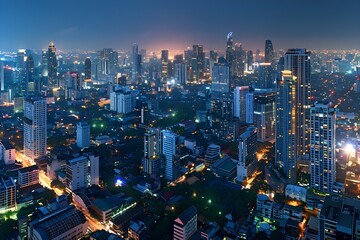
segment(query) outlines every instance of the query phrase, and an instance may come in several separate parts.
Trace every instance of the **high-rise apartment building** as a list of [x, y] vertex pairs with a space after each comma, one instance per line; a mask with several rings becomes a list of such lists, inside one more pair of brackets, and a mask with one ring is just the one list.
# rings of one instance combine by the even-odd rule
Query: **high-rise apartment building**
[[203, 79], [204, 74], [205, 60], [205, 56], [202, 45], [193, 45], [192, 57], [191, 61], [192, 77], [192, 81], [195, 83], [197, 83]]
[[212, 68], [212, 81], [211, 88], [212, 92], [216, 92], [227, 93], [230, 91], [230, 70], [229, 66], [224, 58], [220, 57], [217, 64], [216, 62]]
[[239, 157], [237, 167], [237, 181], [241, 182], [243, 181], [247, 178], [252, 176], [255, 172], [258, 166], [257, 161], [256, 155], [257, 145], [257, 128], [255, 127], [248, 127], [244, 133], [240, 135], [239, 139], [238, 150], [239, 154], [238, 155]]
[[67, 187], [73, 191], [83, 188], [86, 188], [88, 185], [88, 176], [89, 178], [88, 169], [89, 161], [87, 157], [85, 156], [81, 156], [67, 161], [66, 168], [66, 183]]
[[78, 147], [83, 148], [89, 147], [90, 145], [90, 125], [86, 122], [81, 122], [77, 123], [77, 128], [76, 133], [77, 137], [76, 142]]
[[88, 57], [85, 59], [84, 66], [84, 78], [85, 82], [91, 81], [91, 73], [92, 63], [90, 57]]
[[35, 161], [46, 156], [47, 140], [47, 109], [46, 100], [39, 97], [32, 96], [24, 99], [24, 116], [23, 120], [24, 124], [24, 150], [25, 156], [33, 161]]
[[47, 60], [48, 74], [48, 79], [49, 87], [55, 87], [58, 85], [57, 80], [57, 71], [58, 63], [56, 53], [56, 48], [53, 42], [50, 42], [46, 55]]
[[322, 192], [332, 193], [333, 188], [333, 184], [336, 180], [336, 156], [335, 151], [336, 147], [335, 143], [336, 125], [336, 110], [331, 103], [317, 102], [310, 108], [310, 183], [310, 187]]
[[275, 147], [276, 153], [276, 160], [279, 166], [283, 171], [286, 176], [293, 181], [295, 181], [296, 175], [297, 153], [297, 148], [296, 135], [298, 129], [296, 125], [296, 119], [297, 101], [296, 96], [297, 86], [297, 78], [292, 75], [291, 71], [282, 71], [282, 79], [278, 82], [277, 86], [276, 105], [276, 143]]
[[309, 161], [309, 142], [310, 126], [309, 128], [310, 112], [311, 97], [310, 88], [311, 74], [310, 53], [304, 49], [289, 49], [286, 53], [284, 57], [284, 69], [290, 71], [291, 71], [292, 75], [296, 77], [296, 93], [295, 91], [296, 104], [295, 117], [296, 121], [295, 125], [297, 130], [295, 135], [296, 141], [296, 154], [300, 161]]
[[271, 40], [266, 40], [265, 43], [265, 63], [269, 63], [272, 64], [274, 57], [274, 52], [273, 45]]
[[254, 95], [254, 124], [258, 129], [257, 133], [258, 137], [258, 141], [265, 142], [263, 141], [268, 141], [274, 138], [275, 134], [275, 101], [276, 93], [261, 93]]
[[242, 122], [251, 123], [253, 123], [253, 92], [250, 92], [250, 87], [248, 86], [236, 86], [234, 90], [234, 117], [238, 119]]
[[16, 186], [13, 179], [5, 176], [0, 176], [0, 212], [3, 212], [17, 208], [16, 207]]
[[162, 154], [164, 155], [165, 159], [165, 178], [170, 181], [172, 181], [176, 179], [178, 175], [179, 162], [177, 161], [176, 154], [178, 153], [179, 145], [179, 136], [171, 131], [167, 130], [163, 130], [162, 133]]

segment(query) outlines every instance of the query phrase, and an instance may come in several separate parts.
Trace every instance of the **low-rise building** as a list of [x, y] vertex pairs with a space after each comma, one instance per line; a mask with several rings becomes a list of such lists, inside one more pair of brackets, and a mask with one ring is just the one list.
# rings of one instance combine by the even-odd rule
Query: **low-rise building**
[[19, 169], [18, 172], [18, 184], [20, 187], [21, 188], [26, 187], [40, 183], [39, 182], [39, 168], [35, 165], [28, 167]]
[[186, 240], [190, 238], [197, 230], [197, 210], [195, 206], [191, 206], [179, 215], [179, 217], [174, 220], [174, 232], [173, 239], [176, 240]]

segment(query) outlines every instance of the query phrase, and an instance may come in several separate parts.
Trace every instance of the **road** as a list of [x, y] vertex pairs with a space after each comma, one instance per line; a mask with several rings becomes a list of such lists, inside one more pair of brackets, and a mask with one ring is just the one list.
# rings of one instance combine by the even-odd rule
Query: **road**
[[[89, 224], [88, 229], [92, 232], [99, 230], [105, 229], [107, 228], [103, 225], [97, 220], [91, 216], [87, 209], [83, 209], [74, 203], [74, 206], [84, 214]], [[44, 171], [40, 170], [39, 173], [39, 183], [44, 187], [53, 190], [57, 196], [64, 194], [64, 191], [57, 188], [52, 188], [51, 185], [51, 181]], [[27, 167], [35, 165], [35, 163], [25, 157], [25, 156], [22, 152], [16, 151], [16, 160], [20, 162], [23, 166], [23, 167]], [[68, 190], [71, 191], [67, 193], [69, 193], [72, 191]]]

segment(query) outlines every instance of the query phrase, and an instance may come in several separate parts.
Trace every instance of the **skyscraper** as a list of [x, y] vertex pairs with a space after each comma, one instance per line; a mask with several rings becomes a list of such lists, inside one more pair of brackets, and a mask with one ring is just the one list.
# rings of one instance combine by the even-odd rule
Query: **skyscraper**
[[90, 125], [86, 122], [81, 122], [77, 123], [77, 128], [76, 132], [77, 136], [76, 142], [78, 147], [83, 148], [89, 147], [90, 145]]
[[23, 120], [24, 124], [24, 148], [25, 156], [33, 161], [35, 161], [46, 156], [47, 140], [47, 111], [46, 100], [39, 97], [31, 96], [24, 99], [24, 116]]
[[34, 60], [31, 54], [30, 56], [26, 57], [25, 64], [25, 93], [27, 94], [30, 92], [34, 92], [35, 90], [35, 77]]
[[99, 185], [99, 156], [93, 155], [94, 154], [89, 154], [88, 158], [89, 158], [90, 167], [89, 172], [89, 185]]
[[254, 124], [258, 129], [257, 133], [258, 137], [258, 141], [265, 142], [263, 141], [268, 141], [274, 138], [275, 134], [275, 99], [276, 93], [262, 93], [254, 95]]
[[219, 58], [218, 63], [217, 64], [216, 62], [212, 68], [212, 81], [211, 88], [212, 92], [216, 92], [227, 93], [230, 91], [230, 69], [228, 64], [226, 60], [223, 57]]
[[175, 156], [178, 152], [179, 142], [179, 136], [174, 133], [171, 131], [167, 130], [163, 130], [162, 133], [162, 152], [165, 158], [165, 178], [170, 181], [172, 181], [176, 179], [178, 174], [179, 163], [175, 157]]
[[141, 71], [142, 55], [139, 55], [138, 46], [137, 44], [133, 44], [132, 51], [131, 60], [132, 58], [132, 82], [133, 84], [136, 83], [141, 76]]
[[88, 57], [85, 59], [84, 66], [84, 76], [85, 74], [84, 79], [86, 81], [91, 81], [91, 67], [92, 63], [90, 57]]
[[289, 49], [286, 53], [284, 57], [284, 69], [291, 71], [292, 75], [296, 77], [296, 90], [295, 94], [296, 102], [296, 115], [295, 117], [296, 121], [295, 125], [297, 129], [295, 134], [297, 150], [296, 149], [296, 154], [301, 162], [303, 162], [303, 160], [308, 163], [309, 157], [309, 138], [310, 130], [309, 126], [310, 112], [310, 104], [311, 100], [310, 91], [311, 71], [310, 58], [310, 52], [306, 51], [306, 49]]
[[263, 89], [270, 89], [274, 87], [272, 73], [273, 73], [273, 69], [271, 65], [271, 63], [260, 63], [258, 68], [259, 80], [258, 84], [258, 88]]
[[234, 56], [232, 66], [232, 76], [235, 76], [239, 77], [244, 75], [245, 67], [245, 63], [246, 53], [242, 48], [242, 47], [241, 43], [235, 43]]
[[3, 62], [0, 62], [0, 91], [4, 91], [5, 89], [5, 84], [4, 77], [5, 79], [4, 72], [4, 66]]
[[249, 50], [248, 52], [247, 50], [246, 57], [247, 71], [252, 71], [253, 69], [254, 60], [253, 51]]
[[57, 82], [57, 67], [58, 63], [57, 61], [56, 50], [55, 46], [53, 42], [50, 42], [47, 53], [47, 57], [48, 71], [48, 79], [49, 87], [54, 87], [58, 85]]
[[310, 136], [310, 170], [311, 176], [310, 187], [322, 192], [332, 193], [333, 185], [336, 179], [336, 162], [335, 158], [336, 156], [335, 151], [336, 147], [335, 143], [336, 123], [336, 110], [331, 103], [317, 102], [310, 108], [310, 127], [311, 131]]
[[114, 77], [117, 73], [118, 63], [118, 53], [111, 48], [104, 48], [103, 50], [99, 51], [98, 50], [97, 63], [96, 61], [97, 67], [97, 71], [96, 75], [98, 79], [97, 80], [99, 81], [112, 82]]
[[183, 63], [176, 63], [174, 67], [175, 80], [177, 84], [183, 85], [186, 84], [187, 80], [187, 65]]
[[273, 45], [271, 40], [266, 40], [265, 43], [265, 63], [271, 63], [272, 65], [273, 61], [274, 55]]
[[233, 63], [234, 57], [234, 52], [232, 32], [229, 32], [227, 35], [226, 53], [226, 59], [228, 63], [230, 70], [231, 74], [232, 72]]
[[276, 143], [275, 147], [276, 155], [276, 161], [279, 166], [283, 171], [289, 180], [290, 179], [294, 183], [296, 179], [296, 166], [298, 157], [296, 153], [298, 146], [296, 140], [296, 136], [298, 128], [296, 126], [297, 121], [296, 120], [297, 100], [296, 97], [297, 86], [298, 86], [296, 77], [292, 75], [291, 71], [282, 71], [282, 79], [278, 82], [277, 86], [276, 105]]
[[158, 141], [158, 137], [155, 130], [154, 129], [150, 129], [145, 133], [144, 140], [144, 156], [142, 160], [143, 171], [149, 174], [158, 174], [160, 173], [161, 165], [161, 160], [158, 155], [159, 150], [157, 149], [161, 146], [160, 145]]
[[192, 75], [192, 80], [194, 83], [198, 83], [203, 77], [204, 71], [204, 66], [205, 56], [202, 45], [193, 45], [192, 57], [191, 61]]
[[167, 79], [169, 76], [169, 51], [167, 50], [161, 50], [161, 63], [162, 67], [161, 72], [161, 76], [163, 79]]
[[238, 150], [238, 155], [239, 157], [237, 167], [237, 181], [241, 182], [245, 179], [252, 176], [255, 172], [258, 165], [257, 164], [256, 154], [257, 146], [257, 128], [255, 127], [248, 127], [244, 133], [240, 135], [239, 139]]
[[250, 92], [250, 87], [248, 86], [236, 86], [234, 90], [234, 117], [239, 119], [241, 122], [252, 123], [253, 121], [253, 94], [254, 93]]

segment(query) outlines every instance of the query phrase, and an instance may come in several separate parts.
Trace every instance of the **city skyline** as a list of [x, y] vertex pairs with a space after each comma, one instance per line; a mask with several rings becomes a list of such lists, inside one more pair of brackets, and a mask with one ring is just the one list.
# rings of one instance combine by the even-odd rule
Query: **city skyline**
[[[20, 48], [29, 48], [42, 49], [47, 47], [49, 40], [54, 41], [59, 49], [68, 50], [93, 50], [111, 46], [115, 49], [130, 49], [133, 43], [138, 43], [139, 47], [153, 50], [166, 49], [179, 50], [195, 44], [203, 44], [205, 49], [224, 49], [227, 32], [234, 32], [234, 42], [241, 42], [246, 49], [263, 49], [265, 39], [272, 39], [275, 49], [284, 49], [296, 47], [305, 47], [309, 49], [360, 49], [360, 44], [356, 40], [360, 35], [360, 31], [356, 28], [352, 28], [351, 24], [360, 20], [355, 11], [360, 4], [356, 1], [340, 4], [336, 1], [313, 1], [291, 2], [281, 0], [269, 1], [259, 0], [248, 2], [230, 0], [225, 5], [215, 1], [206, 2], [202, 1], [190, 2], [192, 1], [171, 2], [159, 0], [155, 3], [142, 0], [120, 2], [107, 0], [102, 4], [90, 4], [86, 1], [71, 2], [66, 0], [54, 7], [46, 1], [40, 0], [36, 5], [29, 2], [20, 4], [16, 1], [3, 2], [0, 12], [3, 19], [12, 19], [14, 12], [18, 16], [16, 21], [6, 22], [1, 20], [0, 27], [0, 35], [7, 37], [0, 39], [0, 50], [14, 50]], [[81, 9], [76, 11], [68, 17], [62, 18], [64, 14], [73, 9]], [[304, 15], [295, 16], [293, 9]], [[23, 24], [26, 20], [31, 24]]]

